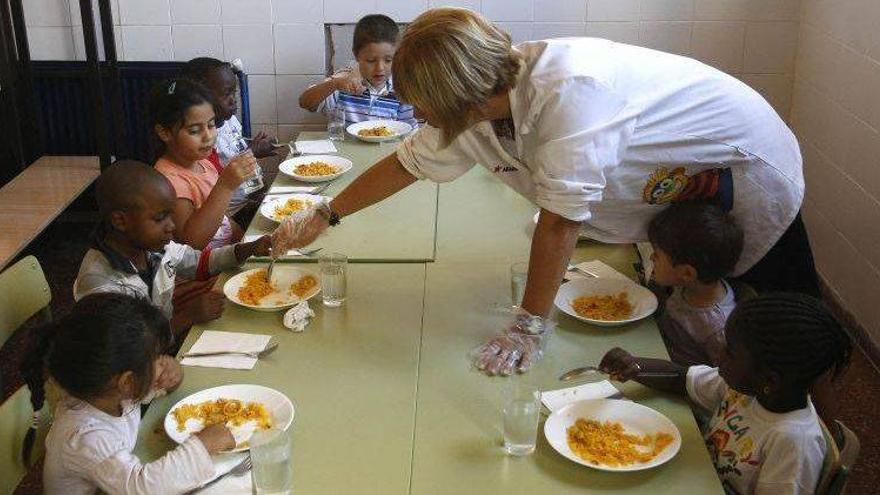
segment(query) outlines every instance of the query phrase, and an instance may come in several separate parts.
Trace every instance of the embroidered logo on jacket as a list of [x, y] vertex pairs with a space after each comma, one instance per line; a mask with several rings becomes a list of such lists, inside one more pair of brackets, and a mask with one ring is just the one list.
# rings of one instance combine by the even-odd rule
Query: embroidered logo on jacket
[[671, 170], [661, 166], [651, 174], [643, 190], [643, 200], [648, 203], [660, 205], [675, 202], [694, 200], [704, 200], [716, 203], [725, 211], [730, 211], [733, 206], [733, 185], [731, 172], [729, 168], [720, 168], [703, 170], [691, 176], [687, 176], [685, 168], [678, 167]]

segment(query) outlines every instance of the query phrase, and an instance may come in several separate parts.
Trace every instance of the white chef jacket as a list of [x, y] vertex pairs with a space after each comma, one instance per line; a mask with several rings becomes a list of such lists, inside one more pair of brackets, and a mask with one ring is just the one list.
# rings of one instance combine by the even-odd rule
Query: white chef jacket
[[729, 210], [745, 232], [744, 250], [733, 276], [745, 272], [767, 253], [798, 214], [804, 195], [802, 161], [796, 138], [770, 105], [759, 94], [735, 78], [692, 59], [600, 39], [572, 38], [521, 43], [515, 48], [525, 55], [525, 66], [509, 95], [517, 156], [505, 152], [489, 121], [479, 122], [442, 148], [439, 130], [427, 126], [405, 140], [396, 153], [403, 166], [416, 177], [441, 182], [454, 180], [478, 163], [541, 208], [582, 223], [587, 235], [605, 243], [646, 241], [648, 221], [674, 200], [713, 199]]

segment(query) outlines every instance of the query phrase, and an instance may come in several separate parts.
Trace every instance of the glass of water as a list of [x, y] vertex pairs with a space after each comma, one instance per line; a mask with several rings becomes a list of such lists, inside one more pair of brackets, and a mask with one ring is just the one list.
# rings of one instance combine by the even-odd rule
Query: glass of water
[[339, 253], [332, 253], [320, 256], [319, 262], [322, 291], [323, 305], [330, 307], [338, 307], [342, 305], [346, 298], [346, 285], [347, 257]]
[[288, 495], [292, 493], [293, 476], [292, 467], [291, 442], [289, 433], [282, 429], [271, 428], [266, 430], [257, 430], [250, 439], [250, 453], [253, 469], [253, 484], [256, 495]]
[[511, 289], [511, 300], [513, 306], [520, 306], [524, 295], [528, 273], [528, 262], [518, 262], [510, 265]]
[[521, 377], [514, 377], [509, 380], [508, 389], [503, 400], [502, 409], [504, 450], [508, 455], [521, 456], [532, 454], [535, 450], [540, 410], [540, 392], [537, 387], [528, 383]]
[[343, 141], [345, 138], [345, 114], [344, 110], [341, 106], [335, 108], [329, 112], [327, 129], [328, 131], [328, 136], [330, 140], [339, 141]]

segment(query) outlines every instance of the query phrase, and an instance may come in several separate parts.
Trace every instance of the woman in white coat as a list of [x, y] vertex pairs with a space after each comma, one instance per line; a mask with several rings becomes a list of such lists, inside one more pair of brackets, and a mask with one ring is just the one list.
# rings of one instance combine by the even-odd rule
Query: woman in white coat
[[[745, 232], [744, 251], [734, 273], [762, 290], [796, 290], [817, 293], [816, 277], [809, 246], [799, 214], [804, 192], [801, 155], [794, 135], [764, 99], [740, 81], [695, 60], [600, 39], [580, 38], [527, 42], [512, 47], [509, 35], [476, 13], [464, 9], [444, 8], [425, 12], [408, 26], [396, 52], [393, 69], [399, 97], [413, 105], [429, 124], [404, 141], [397, 152], [378, 162], [309, 219], [297, 244], [306, 244], [339, 219], [384, 199], [419, 179], [450, 182], [478, 163], [542, 209], [531, 246], [528, 280], [521, 308], [536, 317], [520, 328], [527, 335], [537, 332], [550, 309], [580, 230], [602, 242], [632, 242], [645, 240], [648, 221], [672, 201], [711, 200], [731, 212]], [[491, 373], [526, 369], [533, 358], [528, 344], [493, 341], [483, 348], [483, 364]]]

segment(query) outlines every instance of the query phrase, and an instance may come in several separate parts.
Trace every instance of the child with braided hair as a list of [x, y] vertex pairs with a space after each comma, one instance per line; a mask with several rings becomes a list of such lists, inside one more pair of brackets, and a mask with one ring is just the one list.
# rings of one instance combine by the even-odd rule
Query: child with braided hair
[[[695, 366], [687, 368], [668, 361], [635, 357], [620, 348], [611, 349], [604, 357], [599, 367], [619, 381], [634, 380], [651, 388], [687, 395], [696, 405], [713, 413], [704, 432], [704, 438], [722, 482], [729, 491], [741, 494], [812, 494], [816, 489], [827, 448], [820, 425], [820, 420], [808, 394], [816, 381], [830, 373], [836, 377], [846, 368], [851, 354], [851, 339], [819, 301], [806, 295], [778, 293], [763, 295], [737, 305], [725, 326], [726, 345], [720, 357], [719, 367]], [[675, 378], [651, 378], [640, 376], [643, 371], [674, 372]]]

